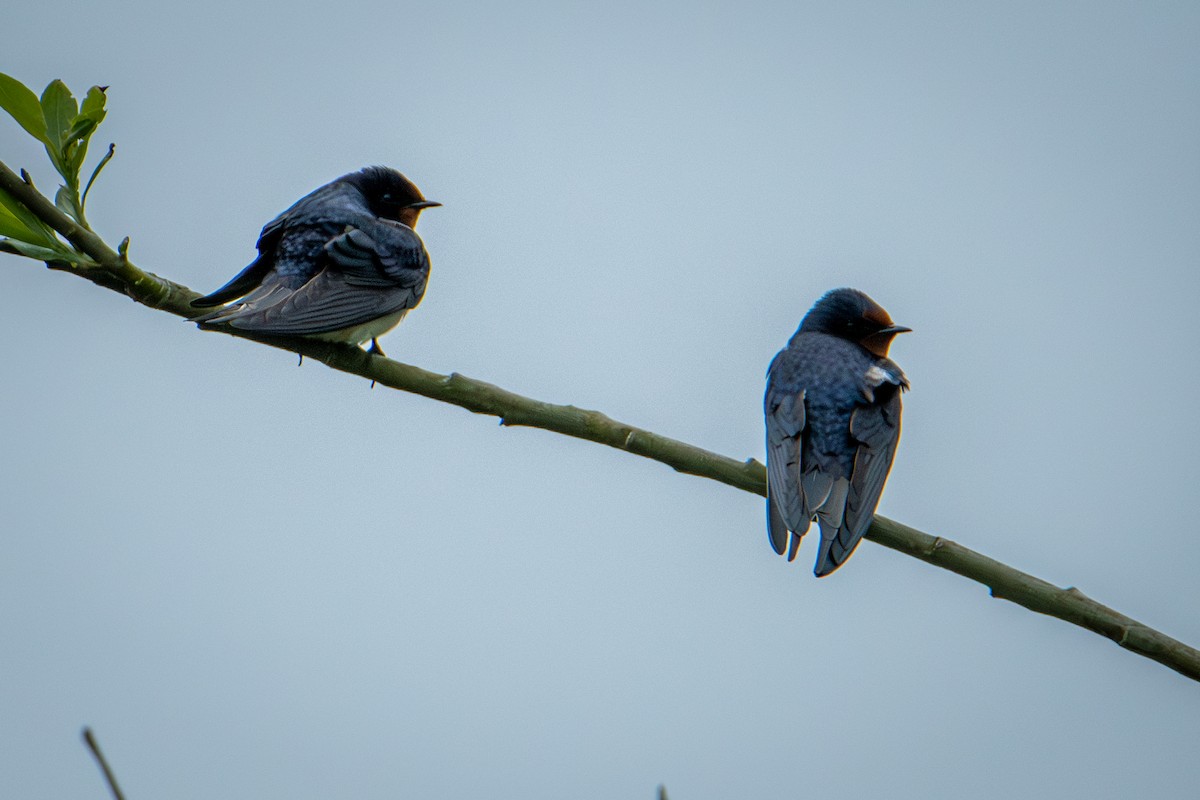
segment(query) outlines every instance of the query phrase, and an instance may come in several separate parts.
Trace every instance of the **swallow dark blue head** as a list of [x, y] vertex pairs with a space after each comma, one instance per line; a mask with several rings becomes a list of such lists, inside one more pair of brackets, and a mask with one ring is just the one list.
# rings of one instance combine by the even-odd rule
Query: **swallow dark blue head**
[[895, 325], [886, 311], [866, 294], [856, 289], [842, 288], [828, 291], [804, 317], [797, 333], [824, 333], [857, 343], [876, 356], [886, 357], [893, 337], [901, 332], [910, 332], [911, 328]]
[[191, 302], [196, 308], [216, 308], [192, 318], [200, 324], [225, 324], [238, 329], [281, 335], [298, 335], [356, 344], [371, 340], [373, 352], [381, 352], [375, 338], [392, 329], [423, 298], [430, 266], [427, 250], [414, 229], [421, 211], [441, 204], [426, 200], [416, 186], [402, 174], [388, 167], [375, 166], [345, 175], [302, 198], [264, 227], [257, 243], [259, 256], [221, 289]]
[[426, 200], [418, 188], [408, 179], [396, 170], [381, 166], [371, 166], [338, 179], [358, 188], [366, 200], [369, 208], [378, 217], [399, 222], [414, 229], [421, 210], [442, 205], [438, 202]]
[[815, 517], [822, 536], [815, 569], [818, 577], [830, 574], [848, 558], [869, 527], [890, 468], [900, 433], [901, 393], [909, 384], [901, 369], [886, 356], [894, 336], [911, 329], [895, 324], [885, 310], [867, 295], [855, 289], [836, 289], [821, 297], [804, 318], [796, 333], [770, 364], [764, 406], [766, 420], [768, 483], [768, 530], [773, 549], [793, 560], [802, 537]]

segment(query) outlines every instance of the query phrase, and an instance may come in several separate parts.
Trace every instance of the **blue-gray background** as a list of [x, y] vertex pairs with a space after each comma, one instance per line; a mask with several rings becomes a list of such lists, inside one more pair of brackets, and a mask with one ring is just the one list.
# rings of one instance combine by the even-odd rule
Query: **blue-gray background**
[[[445, 205], [420, 221], [435, 269], [426, 302], [383, 344], [390, 355], [437, 371], [460, 371], [542, 399], [572, 403], [740, 458], [763, 457], [760, 402], [765, 367], [817, 295], [840, 284], [863, 288], [914, 330], [892, 349], [913, 380], [898, 460], [880, 512], [1090, 595], [1189, 642], [1200, 643], [1197, 291], [1200, 277], [1200, 11], [1194, 3], [798, 4], [347, 3], [25, 3], [5, 11], [1, 69], [35, 86], [109, 84], [110, 112], [93, 149], [115, 140], [119, 152], [91, 196], [92, 222], [112, 243], [129, 234], [135, 262], [202, 291], [216, 288], [250, 259], [260, 225], [315, 186], [368, 163], [393, 164]], [[789, 566], [768, 548], [760, 499], [626, 455], [377, 387], [280, 352], [209, 333], [23, 259], [0, 257], [0, 797], [105, 797], [77, 731], [92, 724], [132, 798], [646, 797], [663, 781], [674, 797], [1193, 797], [1200, 772], [1200, 687], [1095, 635], [990, 598], [980, 586], [869, 543], [832, 579], [812, 578], [813, 543]], [[0, 122], [0, 158], [52, 186], [43, 156], [7, 118]]]

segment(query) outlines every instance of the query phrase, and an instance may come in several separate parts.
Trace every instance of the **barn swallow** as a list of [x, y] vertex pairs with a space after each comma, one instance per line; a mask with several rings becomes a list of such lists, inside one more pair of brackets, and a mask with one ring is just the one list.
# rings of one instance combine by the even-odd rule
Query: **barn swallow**
[[234, 328], [271, 334], [297, 335], [358, 345], [370, 340], [369, 352], [382, 354], [376, 339], [396, 326], [423, 298], [430, 269], [429, 255], [414, 228], [421, 210], [442, 204], [426, 200], [416, 186], [402, 174], [387, 167], [373, 166], [345, 175], [302, 198], [263, 228], [257, 243], [258, 257], [223, 287], [190, 303], [196, 308], [220, 307], [191, 318], [195, 323], [224, 323]]
[[910, 386], [901, 369], [886, 356], [894, 336], [912, 329], [894, 324], [887, 312], [863, 292], [846, 288], [829, 291], [810, 309], [786, 347], [770, 362], [764, 405], [766, 424], [768, 482], [768, 533], [774, 551], [793, 560], [802, 538], [815, 516], [822, 536], [814, 572], [819, 578], [830, 574], [848, 559], [871, 523], [891, 465], [900, 434], [901, 392]]

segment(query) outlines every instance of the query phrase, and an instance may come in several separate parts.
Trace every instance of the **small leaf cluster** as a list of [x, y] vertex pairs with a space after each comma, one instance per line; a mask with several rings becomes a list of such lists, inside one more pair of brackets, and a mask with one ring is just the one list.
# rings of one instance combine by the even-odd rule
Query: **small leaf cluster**
[[[63, 181], [55, 196], [55, 205], [84, 228], [90, 230], [84, 211], [88, 192], [102, 169], [115, 153], [112, 145], [96, 165], [81, 192], [81, 171], [91, 137], [105, 117], [106, 87], [92, 86], [80, 104], [61, 80], [52, 81], [39, 97], [21, 82], [0, 72], [0, 106], [30, 135], [42, 143], [51, 162]], [[82, 257], [71, 247], [59, 239], [55, 232], [14, 197], [0, 188], [0, 223], [1, 249], [51, 263], [79, 263]]]

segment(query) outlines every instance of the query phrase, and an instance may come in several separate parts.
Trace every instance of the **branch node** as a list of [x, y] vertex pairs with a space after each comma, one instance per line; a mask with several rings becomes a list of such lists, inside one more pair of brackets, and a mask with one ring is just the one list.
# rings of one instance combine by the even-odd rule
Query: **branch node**
[[1075, 599], [1089, 602], [1090, 598], [1077, 588], [1073, 586], [1065, 588], [1064, 593]]

